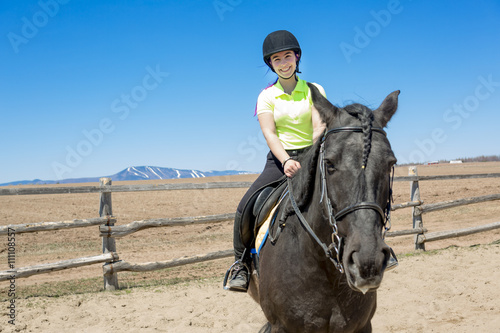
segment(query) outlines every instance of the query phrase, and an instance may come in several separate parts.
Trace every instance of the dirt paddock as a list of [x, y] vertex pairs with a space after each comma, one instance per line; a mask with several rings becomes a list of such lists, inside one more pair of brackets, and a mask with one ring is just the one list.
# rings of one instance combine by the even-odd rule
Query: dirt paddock
[[[8, 323], [9, 283], [0, 281], [0, 332], [256, 332], [266, 321], [259, 307], [245, 294], [227, 292], [221, 289], [222, 276], [231, 262], [229, 258], [152, 273], [118, 273], [118, 279], [123, 289], [115, 292], [102, 292], [102, 265], [95, 265], [16, 280], [16, 326]], [[378, 294], [378, 310], [373, 320], [374, 332], [500, 332], [500, 230], [425, 244], [427, 252], [414, 252], [413, 237], [387, 238], [400, 258], [400, 267], [387, 273]], [[117, 240], [117, 251], [122, 259], [132, 263], [159, 261], [229, 249], [232, 244], [232, 223], [228, 221], [209, 225], [147, 229]], [[113, 193], [113, 212], [120, 224], [151, 218], [209, 215], [233, 212], [245, 189], [221, 189], [213, 190]], [[99, 205], [99, 194], [0, 196], [0, 225], [97, 217]], [[16, 267], [20, 267], [100, 254], [102, 248], [97, 227], [16, 235]], [[424, 214], [423, 223], [429, 232], [456, 229], [499, 221], [500, 207], [498, 200]], [[426, 204], [455, 199], [500, 193], [500, 177], [483, 179], [426, 181], [420, 183], [421, 197]], [[500, 172], [500, 162], [418, 166], [419, 175], [493, 173]], [[393, 230], [411, 229], [411, 210], [404, 209], [393, 212]], [[409, 182], [394, 182], [395, 204], [409, 201]], [[165, 182], [252, 181], [256, 175], [206, 179], [170, 180]], [[0, 270], [7, 270], [7, 250], [0, 246]], [[58, 289], [68, 283], [76, 291], [59, 294]], [[396, 176], [407, 176], [407, 167], [397, 167]], [[96, 286], [79, 289], [93, 280]], [[154, 283], [143, 283], [154, 278]]]

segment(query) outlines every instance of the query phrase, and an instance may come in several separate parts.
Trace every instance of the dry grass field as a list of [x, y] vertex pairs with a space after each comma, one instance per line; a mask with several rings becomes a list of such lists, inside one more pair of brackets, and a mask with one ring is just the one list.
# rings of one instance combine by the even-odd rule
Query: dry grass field
[[[223, 275], [232, 260], [228, 258], [149, 273], [118, 273], [120, 285], [126, 289], [112, 293], [102, 293], [102, 268], [99, 264], [16, 280], [16, 291], [19, 298], [18, 331], [80, 331], [99, 332], [94, 311], [111, 318], [120, 311], [116, 318], [134, 317], [134, 322], [115, 324], [110, 331], [219, 332], [228, 331], [255, 332], [264, 320], [259, 308], [246, 295], [223, 292], [220, 287]], [[498, 291], [500, 247], [494, 242], [500, 240], [500, 230], [425, 244], [428, 254], [414, 252], [413, 236], [386, 239], [401, 259], [401, 266], [385, 278], [390, 281], [381, 287], [379, 308], [374, 322], [378, 332], [405, 332], [412, 326], [414, 332], [442, 332], [455, 328], [454, 332], [467, 332], [469, 328], [492, 332], [490, 328], [499, 326], [500, 304]], [[232, 248], [232, 221], [204, 225], [146, 229], [116, 240], [119, 258], [134, 263], [160, 261]], [[113, 214], [119, 224], [153, 218], [211, 215], [233, 212], [246, 189], [227, 189], [112, 193]], [[58, 221], [98, 217], [99, 194], [58, 194], [54, 195], [0, 196], [0, 225]], [[98, 226], [76, 229], [16, 235], [16, 267], [20, 267], [101, 254]], [[429, 232], [457, 229], [500, 221], [500, 206], [498, 200], [423, 214], [423, 225]], [[420, 181], [421, 199], [427, 204], [462, 198], [500, 193], [500, 178]], [[500, 162], [483, 163], [443, 164], [418, 167], [418, 175], [500, 173]], [[392, 215], [392, 231], [412, 228], [411, 208], [394, 211]], [[153, 183], [232, 181], [252, 181], [257, 175], [157, 181]], [[394, 204], [410, 201], [410, 182], [394, 182]], [[230, 319], [229, 312], [235, 302], [241, 302], [251, 308], [249, 316], [241, 312], [244, 323]], [[135, 302], [153, 302], [156, 296], [160, 298], [146, 309], [150, 319], [143, 319]], [[8, 284], [0, 281], [0, 306], [5, 309]], [[469, 280], [460, 280], [442, 285], [442, 278], [458, 279], [457, 272], [463, 271], [471, 275]], [[0, 270], [7, 270], [7, 249], [0, 245]], [[7, 325], [7, 315], [0, 310], [0, 331], [14, 329]], [[481, 325], [475, 311], [479, 311], [484, 304], [485, 318], [492, 318]], [[408, 167], [396, 167], [396, 176], [408, 176]], [[414, 303], [411, 316], [401, 313], [401, 306], [409, 306]], [[427, 279], [424, 290], [411, 290], [421, 282]], [[474, 308], [469, 311], [454, 307], [468, 304]], [[419, 309], [421, 300], [428, 300], [428, 307]], [[383, 297], [398, 297], [384, 304]], [[452, 315], [450, 321], [442, 320], [446, 313]], [[419, 323], [417, 317], [433, 317]], [[72, 309], [70, 314], [63, 311], [65, 305]], [[479, 269], [475, 260], [485, 261]], [[437, 280], [434, 274], [446, 274]], [[384, 319], [383, 315], [391, 317], [391, 323]], [[474, 300], [474, 295], [482, 295], [480, 300]], [[389, 308], [401, 303], [400, 308]], [[460, 322], [471, 323], [460, 327]], [[412, 301], [401, 302], [406, 297]], [[459, 304], [457, 298], [465, 300]]]

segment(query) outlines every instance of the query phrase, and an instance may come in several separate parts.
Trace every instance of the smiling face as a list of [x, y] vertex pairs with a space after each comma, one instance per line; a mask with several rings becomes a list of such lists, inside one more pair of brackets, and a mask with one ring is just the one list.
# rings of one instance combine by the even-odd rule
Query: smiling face
[[295, 72], [296, 68], [296, 64], [298, 60], [298, 57], [293, 50], [287, 50], [273, 54], [270, 58], [270, 62], [272, 67], [277, 74], [281, 77], [287, 79], [293, 76]]

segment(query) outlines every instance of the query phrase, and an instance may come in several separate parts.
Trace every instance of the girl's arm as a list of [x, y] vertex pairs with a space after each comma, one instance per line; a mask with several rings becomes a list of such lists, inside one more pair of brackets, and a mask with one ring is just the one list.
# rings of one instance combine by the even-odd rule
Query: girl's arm
[[289, 156], [278, 137], [276, 132], [276, 128], [274, 119], [274, 115], [271, 113], [260, 113], [258, 117], [262, 132], [271, 151], [282, 164], [285, 160], [284, 172], [288, 177], [292, 177], [300, 168], [300, 163], [297, 161], [289, 159]]
[[321, 118], [317, 109], [313, 106], [312, 107], [312, 114], [313, 134], [313, 140], [314, 144], [324, 133], [326, 128], [326, 125]]

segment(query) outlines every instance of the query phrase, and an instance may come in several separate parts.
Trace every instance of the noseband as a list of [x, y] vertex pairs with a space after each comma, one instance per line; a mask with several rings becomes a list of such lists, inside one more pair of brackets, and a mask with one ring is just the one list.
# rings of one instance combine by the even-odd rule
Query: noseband
[[[291, 178], [288, 178], [288, 189], [292, 206], [298, 218], [302, 225], [319, 246], [323, 249], [327, 258], [329, 258], [337, 269], [342, 273], [344, 272], [342, 261], [343, 245], [343, 237], [339, 236], [338, 230], [337, 221], [349, 214], [355, 211], [363, 209], [370, 209], [376, 211], [380, 216], [384, 223], [383, 238], [391, 226], [390, 217], [392, 194], [392, 179], [390, 179], [390, 185], [389, 196], [385, 210], [375, 202], [359, 202], [342, 209], [334, 214], [330, 199], [327, 193], [327, 185], [325, 168], [326, 164], [324, 156], [325, 154], [325, 146], [326, 138], [331, 134], [342, 132], [353, 132], [358, 133], [363, 131], [363, 127], [351, 127], [347, 126], [335, 128], [325, 132], [321, 142], [319, 159], [322, 184], [322, 190], [320, 204], [324, 199], [326, 207], [329, 223], [333, 230], [332, 235], [332, 243], [328, 246], [321, 241], [314, 232], [300, 211], [293, 196], [292, 189]], [[386, 132], [382, 128], [372, 127], [370, 132], [377, 132], [386, 136]], [[393, 168], [392, 178], [395, 173]]]

